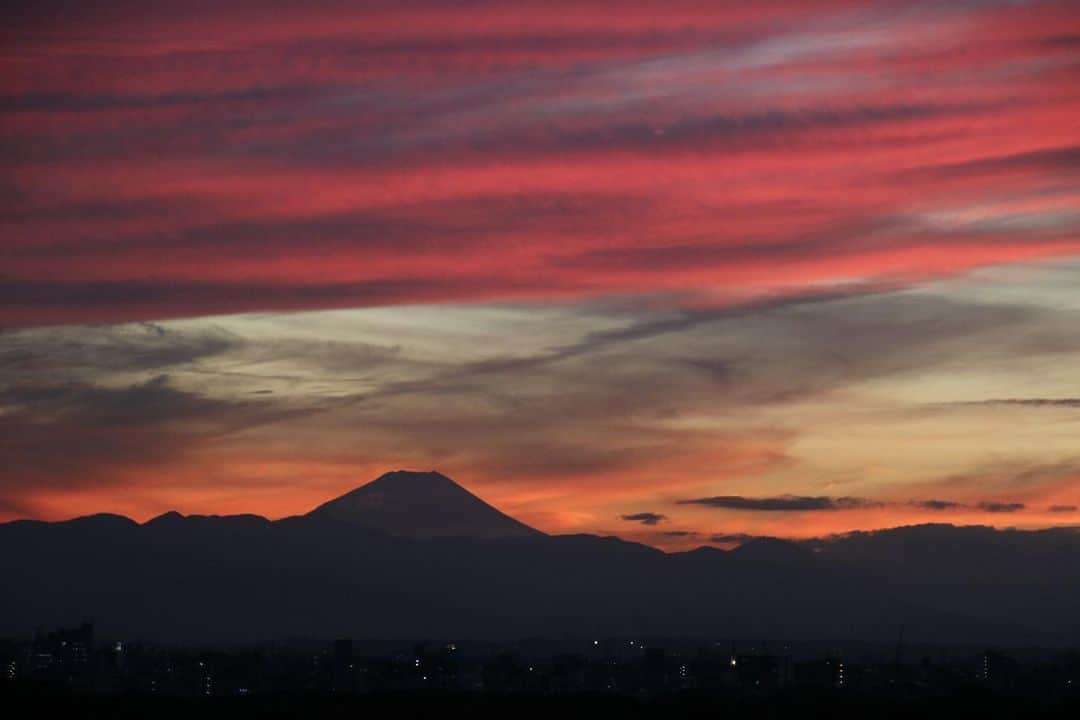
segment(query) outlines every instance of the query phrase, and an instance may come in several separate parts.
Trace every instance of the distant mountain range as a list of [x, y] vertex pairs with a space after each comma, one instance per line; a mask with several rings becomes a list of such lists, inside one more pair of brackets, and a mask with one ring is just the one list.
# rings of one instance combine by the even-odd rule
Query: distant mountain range
[[758, 538], [728, 552], [709, 547], [675, 554], [615, 538], [586, 535], [548, 536], [505, 515], [441, 474], [397, 471], [301, 515], [273, 521], [254, 515], [207, 516], [166, 513], [141, 525], [119, 515], [100, 514], [56, 523], [22, 520], [0, 525], [0, 634], [25, 634], [38, 625], [64, 625], [92, 616], [104, 632], [122, 637], [185, 642], [263, 641], [292, 636], [334, 636], [501, 639], [541, 635], [677, 635], [724, 638], [889, 641], [904, 623], [910, 641], [954, 643], [1080, 645], [1080, 532], [1074, 529], [1023, 531], [933, 524], [898, 528], [809, 543]]

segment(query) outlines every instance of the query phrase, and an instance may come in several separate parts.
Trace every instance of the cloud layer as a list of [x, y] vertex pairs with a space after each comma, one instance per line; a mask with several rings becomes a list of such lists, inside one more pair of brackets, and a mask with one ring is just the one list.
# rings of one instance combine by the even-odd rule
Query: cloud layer
[[910, 283], [985, 265], [1077, 253], [1078, 70], [1076, 42], [1080, 17], [1070, 2], [870, 2], [664, 3], [613, 2], [437, 3], [416, 0], [347, 4], [319, 2], [95, 4], [93, 12], [50, 1], [16, 8], [4, 23], [0, 102], [3, 198], [0, 202], [0, 326], [202, 316], [241, 311], [664, 293], [686, 306], [722, 305], [851, 283]]

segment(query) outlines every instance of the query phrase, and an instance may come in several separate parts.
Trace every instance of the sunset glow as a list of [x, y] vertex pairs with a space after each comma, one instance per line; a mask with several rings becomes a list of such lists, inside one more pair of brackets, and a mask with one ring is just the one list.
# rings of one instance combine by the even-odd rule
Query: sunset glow
[[521, 521], [546, 532], [612, 534], [668, 549], [732, 545], [749, 536], [807, 537], [928, 522], [1037, 528], [1080, 524], [1080, 20], [1075, 2], [701, 2], [315, 3], [38, 3], [5, 13], [0, 70], [3, 197], [0, 216], [0, 519], [56, 519], [108, 511], [143, 521], [161, 513], [296, 515], [394, 468], [437, 469]]

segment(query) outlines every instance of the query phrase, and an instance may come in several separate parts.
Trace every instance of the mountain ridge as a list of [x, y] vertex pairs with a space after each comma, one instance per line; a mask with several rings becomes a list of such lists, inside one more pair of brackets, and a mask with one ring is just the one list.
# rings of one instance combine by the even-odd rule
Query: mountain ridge
[[[909, 526], [815, 544], [774, 539], [753, 541], [736, 550], [706, 549], [674, 553], [610, 536], [522, 533], [490, 537], [480, 533], [430, 537], [389, 533], [369, 526], [370, 509], [360, 502], [360, 517], [317, 511], [271, 521], [254, 515], [208, 516], [167, 513], [141, 525], [119, 515], [99, 514], [62, 522], [16, 521], [0, 525], [0, 575], [7, 583], [0, 597], [0, 635], [25, 633], [40, 624], [62, 625], [90, 615], [120, 635], [189, 642], [258, 641], [289, 636], [327, 636], [336, 634], [502, 638], [570, 633], [729, 636], [733, 633], [798, 640], [842, 636], [889, 641], [899, 623], [935, 642], [1078, 644], [1080, 623], [1073, 606], [1080, 595], [1080, 532], [968, 531], [962, 526]], [[502, 514], [442, 475], [404, 478], [409, 501], [426, 498], [444, 511], [437, 494], [414, 493], [415, 488], [441, 487], [486, 522], [502, 523]], [[398, 476], [380, 483], [369, 483], [331, 501], [393, 489]]]

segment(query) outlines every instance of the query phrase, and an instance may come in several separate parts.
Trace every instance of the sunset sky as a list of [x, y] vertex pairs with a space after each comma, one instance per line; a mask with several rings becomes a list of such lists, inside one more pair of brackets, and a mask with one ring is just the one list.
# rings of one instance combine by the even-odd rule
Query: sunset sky
[[923, 522], [1029, 527], [1080, 524], [1080, 12], [1077, 2], [1004, 1], [520, 2], [213, 2], [18, 3], [0, 13], [0, 518], [59, 519], [109, 510], [143, 521], [162, 512], [297, 514], [392, 469], [438, 469], [511, 515], [546, 532], [609, 533], [670, 549], [735, 542], [747, 535], [802, 537]]

